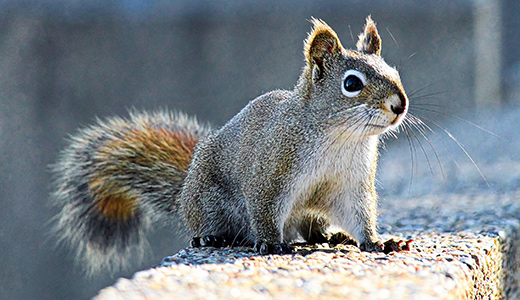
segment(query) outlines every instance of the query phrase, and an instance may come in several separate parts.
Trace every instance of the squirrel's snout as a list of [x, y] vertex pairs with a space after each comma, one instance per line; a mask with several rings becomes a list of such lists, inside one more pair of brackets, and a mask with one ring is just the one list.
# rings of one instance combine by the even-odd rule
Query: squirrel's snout
[[402, 94], [394, 94], [386, 99], [384, 105], [385, 105], [387, 110], [395, 114], [393, 118], [390, 123], [394, 126], [398, 126], [403, 118], [407, 111], [407, 101], [406, 97]]
[[386, 108], [390, 111], [399, 116], [405, 113], [407, 109], [407, 103], [406, 98], [404, 95], [400, 95], [394, 94], [386, 99], [385, 104]]
[[405, 107], [398, 105], [395, 106], [393, 105], [390, 106], [392, 112], [396, 114], [396, 115], [400, 115], [401, 114], [405, 111]]

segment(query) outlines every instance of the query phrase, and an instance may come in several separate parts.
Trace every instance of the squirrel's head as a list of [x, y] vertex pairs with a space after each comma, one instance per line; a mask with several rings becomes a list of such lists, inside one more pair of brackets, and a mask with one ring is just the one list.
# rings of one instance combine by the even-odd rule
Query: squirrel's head
[[297, 87], [308, 103], [319, 111], [327, 112], [330, 120], [339, 120], [345, 125], [352, 121], [359, 135], [376, 135], [398, 126], [406, 114], [408, 106], [408, 101], [397, 71], [386, 63], [381, 56], [381, 39], [374, 23], [369, 15], [366, 20], [364, 32], [360, 34], [357, 44], [357, 50], [347, 50], [343, 48], [336, 34], [327, 24], [320, 20], [312, 19], [314, 27], [305, 42], [304, 52], [306, 60], [306, 65]]

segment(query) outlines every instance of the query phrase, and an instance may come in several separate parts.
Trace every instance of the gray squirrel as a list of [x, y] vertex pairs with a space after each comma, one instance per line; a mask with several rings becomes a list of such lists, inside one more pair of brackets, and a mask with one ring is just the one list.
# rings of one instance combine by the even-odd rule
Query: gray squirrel
[[155, 224], [172, 220], [172, 214], [179, 214], [193, 238], [192, 246], [216, 246], [251, 245], [258, 254], [283, 254], [292, 252], [291, 242], [303, 238], [308, 244], [331, 241], [326, 235], [330, 226], [334, 225], [349, 233], [333, 235], [340, 242], [354, 239], [362, 251], [404, 251], [410, 244], [402, 241], [382, 243], [377, 233], [377, 196], [375, 185], [379, 140], [381, 135], [398, 127], [406, 115], [409, 104], [398, 73], [381, 58], [381, 40], [374, 23], [369, 16], [357, 43], [357, 51], [344, 49], [334, 31], [323, 21], [312, 18], [313, 28], [304, 45], [305, 65], [294, 89], [272, 91], [253, 100], [221, 128], [213, 131], [184, 114], [161, 111], [153, 113], [133, 112], [129, 118], [111, 118], [81, 130], [71, 138], [71, 143], [61, 154], [54, 168], [56, 179], [55, 202], [62, 210], [56, 217], [55, 231], [61, 240], [68, 242], [77, 252], [78, 260], [92, 270], [124, 263], [133, 248], [142, 249], [146, 242], [144, 235]]

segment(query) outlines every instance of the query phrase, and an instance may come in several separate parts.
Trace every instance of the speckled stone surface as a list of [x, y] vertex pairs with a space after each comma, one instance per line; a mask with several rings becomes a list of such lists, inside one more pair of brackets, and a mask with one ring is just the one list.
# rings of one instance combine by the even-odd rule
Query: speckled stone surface
[[113, 286], [102, 289], [96, 299], [427, 299], [520, 299], [520, 285], [518, 234], [520, 226], [520, 192], [497, 193], [480, 191], [462, 194], [439, 194], [416, 198], [382, 199], [380, 213], [380, 230], [383, 238], [400, 237], [414, 240], [412, 250], [389, 254], [360, 252], [356, 247], [340, 245], [332, 248], [325, 244], [308, 247], [298, 247], [296, 254], [260, 256], [254, 254], [247, 248], [205, 248], [199, 249], [187, 248], [163, 261], [162, 266], [136, 273], [132, 279], [119, 279]]

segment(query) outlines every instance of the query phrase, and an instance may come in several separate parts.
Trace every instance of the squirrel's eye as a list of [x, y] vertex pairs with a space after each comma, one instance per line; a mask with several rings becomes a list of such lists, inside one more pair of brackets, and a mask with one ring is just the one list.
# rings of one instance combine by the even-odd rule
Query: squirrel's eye
[[359, 94], [366, 84], [366, 79], [364, 75], [360, 72], [356, 70], [347, 70], [343, 77], [342, 88], [342, 92], [345, 96], [349, 97], [353, 97]]
[[345, 90], [348, 92], [356, 92], [361, 90], [364, 86], [361, 80], [362, 79], [360, 79], [354, 75], [350, 75], [345, 79], [344, 84]]

